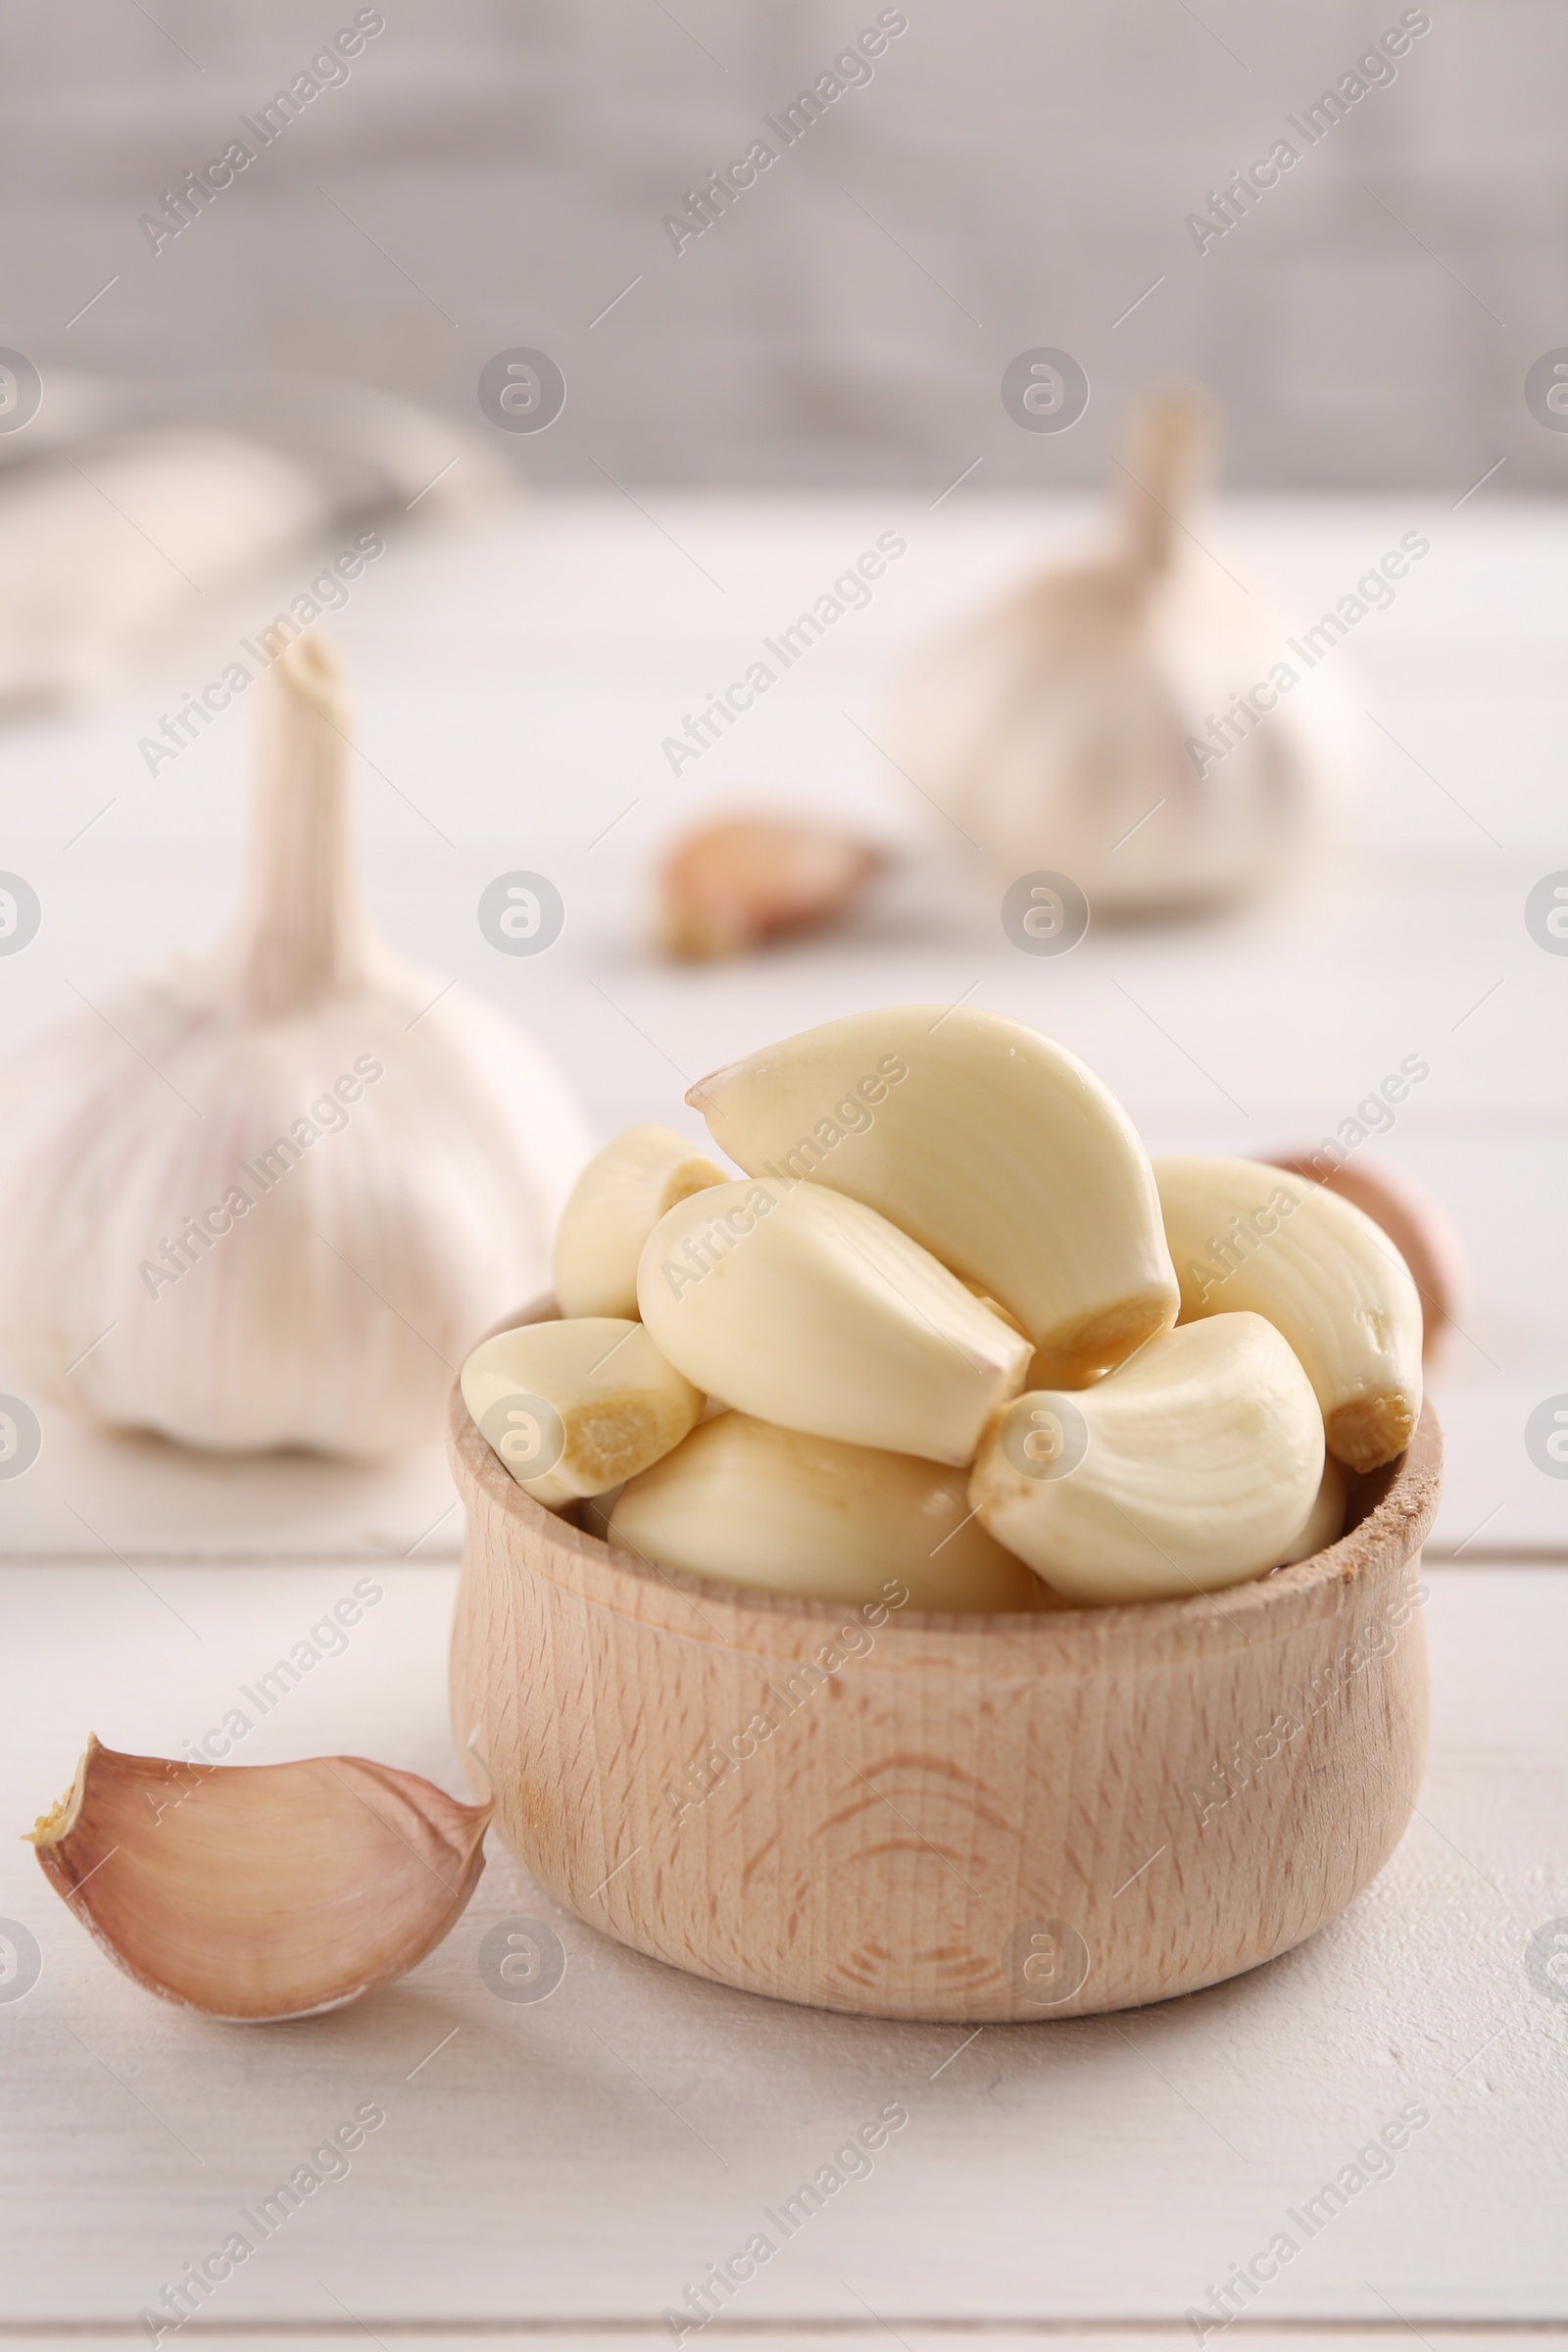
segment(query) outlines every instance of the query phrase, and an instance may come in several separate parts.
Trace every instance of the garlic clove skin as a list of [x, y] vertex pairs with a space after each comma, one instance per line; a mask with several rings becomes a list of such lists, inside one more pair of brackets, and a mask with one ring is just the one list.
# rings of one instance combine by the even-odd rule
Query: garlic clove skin
[[671, 1130], [654, 1123], [627, 1129], [592, 1157], [580, 1174], [563, 1211], [554, 1246], [552, 1270], [555, 1298], [564, 1316], [637, 1316], [636, 1284], [638, 1262], [649, 1234], [668, 1208], [699, 1191], [727, 1180], [726, 1174]]
[[743, 817], [706, 826], [682, 842], [667, 859], [661, 875], [659, 929], [668, 954], [686, 960], [713, 960], [751, 952], [772, 941], [822, 926], [846, 914], [886, 861], [881, 852], [828, 827], [793, 820]]
[[1041, 1355], [1034, 1377], [1064, 1388], [1091, 1380], [1175, 1322], [1179, 1299], [1148, 1156], [1127, 1115], [1098, 1078], [1064, 1049], [1022, 1022], [979, 1008], [931, 1006], [855, 1014], [772, 1046], [701, 1081], [688, 1096], [723, 1152], [754, 1175], [828, 1185], [879, 1211], [963, 1279], [999, 1302], [1032, 1338]]
[[551, 1231], [591, 1141], [564, 1083], [539, 1051], [483, 1002], [391, 956], [372, 936], [353, 884], [348, 856], [348, 703], [336, 660], [313, 637], [292, 643], [257, 688], [265, 715], [249, 898], [235, 931], [212, 956], [183, 958], [112, 991], [6, 1065], [8, 1119], [0, 1159], [0, 1340], [24, 1382], [58, 1405], [113, 1427], [151, 1430], [189, 1446], [249, 1452], [291, 1446], [363, 1459], [396, 1454], [433, 1436], [465, 1350], [545, 1279]]
[[91, 1738], [70, 1792], [30, 1833], [44, 1875], [112, 1959], [146, 1989], [226, 2021], [263, 2022], [307, 2016], [337, 2007], [415, 1967], [441, 1941], [466, 1906], [483, 1870], [483, 1840], [491, 1807], [461, 1805], [418, 1776], [351, 1756], [260, 1767], [217, 1767], [114, 1752]]
[[792, 1431], [732, 1411], [702, 1426], [676, 1449], [628, 1485], [610, 1516], [607, 1541], [658, 1565], [801, 1598], [856, 1604], [889, 1600], [891, 1590], [904, 1589], [900, 1608], [978, 1612], [1037, 1610], [1061, 1605], [1033, 1573], [992, 1539], [970, 1514], [963, 1472], [916, 1458]]
[[1311, 1557], [1338, 1540], [1344, 1531], [1348, 1500], [1342, 1472], [1333, 1455], [1325, 1451], [1323, 1471], [1317, 1495], [1302, 1527], [1281, 1556], [1279, 1565], [1288, 1566]]
[[528, 1325], [488, 1339], [463, 1363], [462, 1391], [471, 1417], [515, 1482], [545, 1507], [558, 1508], [579, 1497], [599, 1494], [645, 1470], [683, 1440], [704, 1413], [705, 1397], [659, 1351], [641, 1323], [624, 1319], [595, 1317]]
[[1324, 1189], [1260, 1161], [1172, 1156], [1154, 1162], [1165, 1227], [1182, 1289], [1182, 1323], [1244, 1309], [1265, 1316], [1284, 1335], [1311, 1380], [1323, 1413], [1329, 1449], [1346, 1467], [1362, 1472], [1381, 1467], [1404, 1449], [1419, 1418], [1423, 1394], [1421, 1302], [1413, 1281], [1393, 1242], [1361, 1210]]
[[651, 1236], [641, 1259], [638, 1289], [643, 1322], [662, 1352], [699, 1388], [748, 1414], [801, 1431], [957, 1465], [969, 1461], [989, 1413], [1020, 1387], [1030, 1358], [1030, 1344], [986, 1309], [946, 1267], [876, 1211], [822, 1185], [745, 1181], [712, 1188], [671, 1208]]
[[1071, 1601], [1120, 1603], [1186, 1597], [1244, 1582], [1277, 1565], [1303, 1527], [1320, 1488], [1324, 1456], [1323, 1424], [1310, 1383], [1286, 1342], [1260, 1315], [1235, 1311], [1162, 1334], [1128, 1363], [1087, 1391], [1027, 1393], [995, 1416], [969, 1478], [969, 1499], [990, 1532]]
[[[1135, 417], [1122, 474], [1119, 542], [1103, 560], [1044, 576], [923, 657], [908, 677], [895, 724], [897, 759], [921, 794], [980, 845], [993, 870], [1009, 881], [1035, 870], [1068, 873], [1099, 914], [1134, 915], [1234, 903], [1294, 878], [1337, 832], [1355, 742], [1351, 712], [1337, 684], [1290, 650], [1288, 623], [1186, 522], [1208, 467], [1214, 429], [1204, 403], [1179, 393], [1152, 400]], [[1261, 683], [1263, 717], [1237, 705]], [[1298, 680], [1281, 691], [1281, 664]]]

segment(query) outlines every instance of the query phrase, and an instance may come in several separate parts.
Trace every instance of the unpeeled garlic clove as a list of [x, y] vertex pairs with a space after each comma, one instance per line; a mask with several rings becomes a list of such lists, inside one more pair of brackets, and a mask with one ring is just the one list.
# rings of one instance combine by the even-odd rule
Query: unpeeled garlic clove
[[697, 1386], [742, 1411], [788, 1428], [956, 1465], [969, 1461], [990, 1411], [1020, 1388], [1030, 1357], [1030, 1344], [983, 1306], [942, 1263], [875, 1210], [827, 1187], [787, 1181], [736, 1182], [712, 1188], [670, 1209], [650, 1237], [640, 1264], [638, 1290], [643, 1322], [663, 1354]]
[[976, 1612], [1035, 1610], [1061, 1605], [1033, 1573], [988, 1535], [969, 1510], [963, 1471], [902, 1454], [791, 1431], [732, 1410], [695, 1431], [680, 1446], [628, 1485], [609, 1519], [608, 1540], [659, 1565], [803, 1598], [851, 1603], [883, 1601], [891, 1587], [904, 1589], [903, 1608]]
[[1279, 1565], [1286, 1566], [1307, 1559], [1337, 1541], [1344, 1530], [1347, 1505], [1347, 1497], [1343, 1475], [1333, 1455], [1325, 1451], [1323, 1471], [1318, 1493], [1303, 1525], [1282, 1554]]
[[787, 1040], [705, 1078], [688, 1094], [719, 1147], [752, 1175], [826, 1185], [875, 1209], [1008, 1311], [1041, 1351], [1039, 1377], [1068, 1388], [1113, 1366], [1176, 1319], [1178, 1296], [1148, 1155], [1121, 1106], [1094, 1074], [1065, 1050], [1024, 1023], [982, 1008], [902, 1007], [851, 1016]]
[[745, 953], [769, 941], [828, 923], [847, 911], [886, 861], [881, 852], [825, 826], [791, 820], [746, 817], [711, 824], [684, 840], [665, 862], [661, 878], [660, 931], [668, 953], [683, 959], [711, 960]]
[[533, 1324], [494, 1336], [469, 1354], [461, 1370], [462, 1391], [470, 1415], [506, 1469], [536, 1501], [553, 1508], [607, 1491], [650, 1466], [683, 1439], [702, 1415], [705, 1397], [660, 1351], [641, 1323], [618, 1318], [592, 1317]]
[[1423, 1313], [1422, 1360], [1429, 1363], [1461, 1310], [1468, 1284], [1463, 1245], [1445, 1211], [1401, 1176], [1352, 1160], [1334, 1165], [1321, 1151], [1271, 1156], [1269, 1163], [1350, 1201], [1386, 1233], [1403, 1258], [1421, 1298]]
[[722, 1171], [674, 1131], [654, 1123], [630, 1127], [596, 1153], [579, 1175], [563, 1212], [554, 1247], [552, 1274], [556, 1299], [564, 1317], [612, 1316], [636, 1318], [636, 1267], [645, 1242], [660, 1218], [681, 1200], [727, 1179]]
[[1324, 1456], [1323, 1425], [1310, 1383], [1283, 1337], [1258, 1314], [1237, 1312], [1179, 1328], [1154, 1339], [1131, 1361], [1087, 1391], [1026, 1393], [998, 1415], [986, 1435], [970, 1478], [969, 1498], [991, 1533], [1070, 1600], [1108, 1603], [1183, 1597], [1240, 1583], [1276, 1566], [1303, 1527], [1320, 1486]]
[[418, 1776], [359, 1758], [342, 1756], [259, 1767], [211, 1766], [115, 1752], [90, 1738], [71, 1791], [30, 1833], [44, 1875], [118, 1965], [148, 1990], [236, 2023], [283, 2020], [333, 2008], [413, 1968], [441, 1941], [466, 1906], [483, 1870], [483, 1838], [491, 1808], [462, 1805]]
[[1215, 425], [1204, 402], [1179, 391], [1149, 400], [1134, 416], [1121, 482], [1119, 538], [1103, 558], [1044, 575], [920, 658], [908, 677], [894, 723], [897, 760], [917, 791], [977, 843], [1001, 879], [1050, 871], [1070, 876], [1098, 912], [1138, 912], [1233, 901], [1292, 876], [1334, 823], [1349, 743], [1346, 702], [1288, 643], [1288, 623], [1212, 553], [1209, 532], [1188, 524], [1209, 466]]
[[1422, 1408], [1421, 1300], [1403, 1260], [1388, 1236], [1352, 1202], [1266, 1163], [1238, 1159], [1172, 1157], [1154, 1163], [1166, 1232], [1181, 1285], [1183, 1322], [1244, 1309], [1265, 1316], [1285, 1336], [1313, 1385], [1324, 1416], [1329, 1450], [1348, 1468], [1365, 1472], [1393, 1460], [1409, 1442]]

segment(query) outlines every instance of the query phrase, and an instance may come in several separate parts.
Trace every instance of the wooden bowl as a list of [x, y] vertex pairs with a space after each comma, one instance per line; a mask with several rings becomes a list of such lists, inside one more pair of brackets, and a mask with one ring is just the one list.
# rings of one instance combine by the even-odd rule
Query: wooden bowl
[[1403, 1834], [1423, 1767], [1429, 1699], [1417, 1569], [1441, 1487], [1441, 1438], [1429, 1405], [1405, 1456], [1353, 1488], [1350, 1534], [1307, 1561], [1211, 1596], [1040, 1615], [965, 1616], [803, 1602], [653, 1567], [540, 1507], [521, 1492], [490, 1450], [453, 1391], [450, 1454], [467, 1522], [451, 1663], [455, 1733], [479, 1794], [494, 1792], [500, 1836], [552, 1894], [592, 1925], [659, 1960], [757, 1993], [867, 2016], [972, 2024], [1114, 2011], [1212, 1984], [1288, 1950], [1338, 1915], [1372, 1879]]

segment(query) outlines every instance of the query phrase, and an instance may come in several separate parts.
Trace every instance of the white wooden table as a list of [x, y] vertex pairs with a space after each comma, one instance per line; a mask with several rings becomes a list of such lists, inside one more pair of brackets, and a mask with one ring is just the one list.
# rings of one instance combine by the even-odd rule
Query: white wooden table
[[[499, 1849], [459, 1930], [410, 1980], [341, 2014], [265, 2031], [205, 2025], [144, 1996], [98, 1955], [17, 1841], [0, 1843], [0, 1909], [42, 1946], [40, 1981], [0, 2012], [6, 2112], [0, 2343], [145, 2342], [136, 2315], [364, 2100], [387, 2122], [183, 2331], [249, 2345], [668, 2342], [661, 2315], [887, 2102], [909, 2124], [731, 2303], [707, 2337], [797, 2343], [1194, 2339], [1185, 2319], [1407, 2104], [1430, 2114], [1405, 2150], [1250, 2301], [1234, 2334], [1464, 2343], [1568, 2332], [1568, 1991], [1531, 1983], [1526, 1945], [1568, 1907], [1568, 1492], [1525, 1453], [1527, 1413], [1568, 1386], [1568, 1110], [1562, 1078], [1568, 968], [1526, 935], [1524, 894], [1568, 859], [1561, 764], [1568, 555], [1554, 512], [1477, 500], [1234, 508], [1212, 524], [1292, 615], [1315, 614], [1406, 528], [1429, 532], [1433, 557], [1336, 660], [1372, 725], [1355, 839], [1336, 872], [1303, 898], [1200, 929], [1102, 932], [1044, 967], [1015, 954], [961, 842], [934, 831], [876, 750], [893, 664], [923, 632], [1084, 528], [1085, 509], [992, 508], [963, 491], [942, 503], [579, 501], [500, 515], [472, 538], [401, 532], [341, 621], [363, 704], [362, 831], [371, 903], [400, 950], [487, 989], [555, 1046], [605, 1131], [637, 1115], [681, 1121], [684, 1080], [773, 1035], [878, 1001], [975, 999], [1037, 1019], [1102, 1071], [1156, 1148], [1264, 1149], [1316, 1139], [1409, 1052], [1433, 1066], [1379, 1153], [1446, 1200], [1470, 1250], [1474, 1291], [1435, 1391], [1449, 1440], [1449, 1485], [1425, 1582], [1436, 1689], [1433, 1756], [1408, 1838], [1369, 1893], [1313, 1943], [1247, 1979], [1147, 2013], [963, 2034], [799, 2012], [681, 1978], [561, 1915]], [[96, 1439], [48, 1413], [38, 1463], [0, 1490], [4, 1786], [14, 1830], [59, 1795], [89, 1727], [114, 1745], [174, 1754], [366, 1573], [383, 1592], [352, 1637], [254, 1731], [245, 1760], [357, 1750], [461, 1786], [445, 1724], [444, 1642], [461, 1527], [438, 1452], [373, 1475], [311, 1463], [196, 1463], [154, 1442]], [[29, 875], [47, 909], [38, 940], [0, 967], [0, 1044], [18, 1040], [131, 960], [208, 936], [237, 875], [250, 721], [237, 714], [151, 784], [135, 739], [295, 582], [286, 574], [203, 624], [174, 665], [88, 716], [0, 738], [0, 864]], [[648, 860], [697, 811], [742, 800], [827, 808], [906, 848], [906, 863], [848, 934], [719, 974], [669, 971], [643, 949]], [[908, 537], [909, 557], [722, 746], [673, 783], [659, 741], [885, 527]], [[551, 873], [569, 909], [560, 945], [535, 963], [496, 956], [473, 919], [483, 883], [519, 864]], [[486, 1930], [515, 1916], [550, 1923], [567, 1955], [560, 1989], [537, 2005], [496, 1999], [475, 1964]]]

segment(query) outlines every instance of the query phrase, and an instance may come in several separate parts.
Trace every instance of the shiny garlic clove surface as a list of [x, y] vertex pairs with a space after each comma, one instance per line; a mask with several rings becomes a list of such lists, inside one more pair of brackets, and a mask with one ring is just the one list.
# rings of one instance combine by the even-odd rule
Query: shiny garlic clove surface
[[1279, 1565], [1291, 1565], [1311, 1557], [1338, 1540], [1344, 1531], [1348, 1500], [1342, 1472], [1333, 1455], [1325, 1451], [1323, 1471], [1318, 1493], [1304, 1524], [1281, 1555]]
[[991, 1533], [1072, 1601], [1107, 1603], [1185, 1597], [1243, 1582], [1277, 1565], [1305, 1524], [1320, 1487], [1324, 1457], [1323, 1422], [1308, 1379], [1281, 1335], [1258, 1314], [1232, 1313], [1162, 1334], [1118, 1371], [1085, 1392], [1029, 1392], [997, 1415], [970, 1474], [969, 1498]]
[[797, 1430], [957, 1465], [969, 1461], [991, 1410], [1020, 1388], [1030, 1359], [1029, 1343], [984, 1307], [945, 1266], [885, 1217], [826, 1186], [766, 1180], [718, 1186], [674, 1207], [653, 1232], [640, 1262], [638, 1291], [644, 1324], [663, 1353], [700, 1388], [747, 1413]]
[[1332, 1139], [1315, 1152], [1272, 1155], [1268, 1163], [1348, 1200], [1366, 1215], [1388, 1236], [1403, 1259], [1420, 1296], [1423, 1313], [1422, 1362], [1429, 1364], [1442, 1348], [1446, 1332], [1457, 1324], [1470, 1286], [1464, 1247], [1447, 1214], [1401, 1174], [1349, 1159], [1334, 1163]]
[[464, 1399], [480, 1432], [518, 1485], [546, 1507], [558, 1508], [577, 1498], [601, 1494], [648, 1467], [684, 1438], [704, 1412], [704, 1395], [663, 1357], [643, 1325], [622, 1318], [594, 1317], [530, 1325], [490, 1338], [468, 1356], [460, 1375]]
[[662, 1125], [646, 1124], [627, 1129], [595, 1154], [580, 1174], [564, 1207], [555, 1240], [552, 1270], [555, 1298], [564, 1317], [612, 1316], [635, 1319], [637, 1263], [650, 1232], [670, 1207], [699, 1191], [727, 1180], [726, 1174], [683, 1138]]
[[46, 1878], [119, 1966], [146, 1988], [219, 2018], [239, 2022], [278, 2021], [331, 2009], [415, 1967], [443, 1938], [466, 1906], [481, 1874], [489, 1808], [462, 1805], [416, 1775], [350, 1756], [240, 1769], [136, 1756], [105, 1748], [93, 1738], [68, 1794], [30, 1835]]
[[296, 1446], [367, 1460], [400, 1454], [435, 1434], [462, 1351], [545, 1276], [551, 1228], [590, 1143], [564, 1083], [541, 1053], [482, 998], [393, 957], [371, 930], [357, 888], [350, 843], [352, 714], [341, 662], [314, 632], [288, 645], [257, 684], [258, 755], [248, 900], [230, 935], [208, 955], [177, 957], [111, 991], [5, 1064], [6, 1124], [0, 1139], [0, 1336], [8, 1361], [53, 1402], [110, 1427], [152, 1430], [182, 1445], [234, 1452]]
[[1351, 1470], [1367, 1471], [1393, 1460], [1408, 1443], [1421, 1411], [1423, 1321], [1420, 1298], [1404, 1261], [1388, 1236], [1361, 1210], [1327, 1190], [1263, 1162], [1172, 1156], [1154, 1164], [1166, 1232], [1181, 1285], [1183, 1323], [1244, 1309], [1262, 1315], [1284, 1335], [1308, 1375], [1321, 1406], [1330, 1451]]
[[1023, 1611], [1061, 1606], [1031, 1571], [990, 1537], [969, 1510], [964, 1472], [921, 1459], [796, 1432], [731, 1410], [694, 1432], [678, 1448], [627, 1486], [609, 1520], [608, 1541], [659, 1565], [807, 1599], [858, 1603], [886, 1599], [890, 1585], [904, 1588], [904, 1608], [967, 1612]]
[[854, 1015], [784, 1041], [706, 1078], [688, 1094], [719, 1147], [750, 1173], [786, 1185], [802, 1180], [838, 1191], [873, 1208], [1010, 1312], [1040, 1350], [1036, 1377], [1073, 1388], [1114, 1365], [1177, 1318], [1178, 1294], [1148, 1155], [1120, 1103], [1073, 1054], [1022, 1022], [980, 1008], [930, 1006]]

